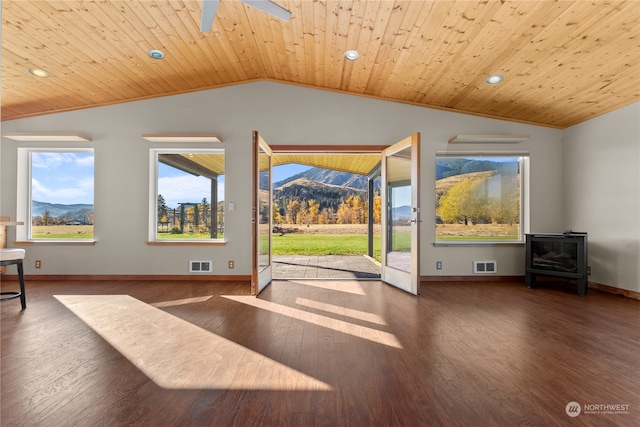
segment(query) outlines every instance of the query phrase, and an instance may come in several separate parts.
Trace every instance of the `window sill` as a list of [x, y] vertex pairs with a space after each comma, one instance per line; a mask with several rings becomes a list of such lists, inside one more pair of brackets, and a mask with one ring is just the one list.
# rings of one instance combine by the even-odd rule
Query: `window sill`
[[30, 240], [26, 241], [16, 241], [13, 243], [17, 246], [74, 246], [92, 246], [96, 244], [96, 240]]
[[147, 246], [222, 246], [226, 245], [226, 241], [203, 241], [191, 240], [189, 241], [147, 241]]
[[475, 246], [479, 247], [494, 246], [524, 246], [526, 242], [522, 241], [504, 241], [506, 242], [496, 241], [479, 242], [469, 241], [452, 241], [450, 242], [434, 242], [433, 245], [435, 247], [444, 247], [451, 246], [449, 247], [462, 246]]

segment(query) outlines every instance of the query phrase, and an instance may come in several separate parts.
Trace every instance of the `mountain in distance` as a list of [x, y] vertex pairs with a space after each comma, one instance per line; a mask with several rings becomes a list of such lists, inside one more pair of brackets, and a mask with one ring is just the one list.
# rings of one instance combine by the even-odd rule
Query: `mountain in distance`
[[42, 216], [46, 210], [51, 217], [61, 217], [76, 220], [83, 220], [85, 215], [89, 214], [93, 214], [93, 204], [72, 204], [68, 205], [64, 204], [57, 204], [32, 200], [32, 205], [31, 212], [32, 216]]
[[515, 161], [507, 162], [500, 162], [488, 160], [484, 160], [460, 158], [438, 158], [436, 161], [436, 180], [447, 178], [453, 176], [491, 171], [496, 171], [504, 175], [517, 175], [519, 167], [519, 162]]
[[274, 189], [281, 187], [289, 182], [291, 182], [301, 178], [306, 178], [312, 181], [325, 184], [363, 190], [367, 190], [368, 180], [366, 176], [345, 172], [343, 172], [314, 167], [285, 179], [278, 182], [274, 183]]
[[305, 201], [314, 200], [319, 203], [321, 208], [332, 208], [334, 212], [338, 210], [339, 205], [351, 195], [357, 195], [364, 200], [366, 199], [366, 190], [318, 182], [306, 177], [301, 177], [278, 186], [273, 191], [273, 198], [275, 203], [282, 209], [286, 207], [290, 201], [294, 200]]
[[392, 220], [396, 221], [397, 220], [403, 220], [410, 221], [410, 220], [412, 216], [412, 210], [411, 206], [405, 205], [404, 205], [392, 209], [391, 216], [392, 216]]
[[[281, 209], [286, 207], [289, 201], [295, 199], [307, 201], [313, 199], [320, 203], [321, 208], [330, 207], [336, 212], [341, 202], [345, 200], [351, 195], [358, 195], [363, 201], [367, 200], [368, 177], [351, 173], [328, 170], [320, 168], [312, 168], [274, 184], [274, 200]], [[404, 205], [393, 208], [391, 215], [393, 221], [408, 222], [412, 216], [412, 206]], [[377, 193], [380, 189], [379, 179], [375, 186]]]

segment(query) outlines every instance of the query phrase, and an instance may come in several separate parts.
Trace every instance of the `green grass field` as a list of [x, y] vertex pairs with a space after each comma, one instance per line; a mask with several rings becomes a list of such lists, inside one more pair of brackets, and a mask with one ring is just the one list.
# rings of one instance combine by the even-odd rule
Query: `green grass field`
[[[337, 234], [333, 235], [295, 234], [288, 234], [282, 235], [274, 234], [272, 242], [274, 255], [360, 255], [368, 253], [368, 240], [366, 235], [359, 235]], [[379, 257], [381, 243], [380, 236], [374, 236], [374, 257]]]

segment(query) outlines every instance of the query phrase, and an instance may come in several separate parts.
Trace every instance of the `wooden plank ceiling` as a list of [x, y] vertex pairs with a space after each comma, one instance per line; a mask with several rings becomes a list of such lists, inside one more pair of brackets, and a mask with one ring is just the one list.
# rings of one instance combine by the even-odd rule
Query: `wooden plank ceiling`
[[[273, 166], [279, 166], [289, 164], [296, 164], [363, 175], [367, 175], [378, 167], [381, 161], [381, 155], [379, 151], [354, 152], [341, 152], [337, 154], [327, 149], [324, 153], [312, 152], [282, 152], [274, 153], [272, 159]], [[225, 173], [225, 159], [224, 154], [160, 154], [158, 160], [162, 163], [197, 176], [204, 176], [210, 178], [216, 178]], [[260, 158], [259, 168], [261, 172], [267, 170], [269, 166], [269, 160], [266, 156]]]
[[344, 172], [348, 172], [363, 175], [367, 175], [378, 166], [381, 160], [380, 152], [368, 152], [350, 153], [340, 152], [339, 154], [333, 153], [274, 153], [273, 160], [273, 165], [277, 166], [292, 163], [316, 167]]
[[[202, 1], [39, 1], [3, 0], [2, 11], [2, 120], [12, 119], [263, 80], [294, 84], [552, 127], [564, 128], [640, 100], [640, 1], [343, 1], [275, 0], [293, 13], [290, 22], [283, 22], [255, 8], [235, 0], [221, 0], [210, 34], [199, 32]], [[484, 82], [489, 74], [502, 74], [506, 80], [494, 87]], [[27, 72], [32, 66], [51, 72], [50, 78], [36, 78]], [[161, 49], [167, 56], [162, 60], [151, 59], [147, 53], [150, 49]], [[360, 60], [346, 61], [343, 54], [351, 48], [360, 52]]]

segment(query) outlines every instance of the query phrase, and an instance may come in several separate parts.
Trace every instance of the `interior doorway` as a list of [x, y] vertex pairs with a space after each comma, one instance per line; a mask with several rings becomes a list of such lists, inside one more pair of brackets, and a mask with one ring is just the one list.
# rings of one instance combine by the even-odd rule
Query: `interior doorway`
[[[379, 186], [381, 155], [386, 146], [271, 146], [273, 153], [274, 178], [273, 187], [274, 198], [273, 249], [273, 279], [318, 279], [333, 280], [348, 279], [365, 280], [369, 279], [380, 280], [380, 245], [381, 233], [378, 214], [374, 214], [374, 198], [378, 199], [378, 210], [380, 194], [374, 183]], [[275, 170], [286, 165], [302, 165], [310, 168], [308, 174], [303, 173], [293, 176], [293, 180], [280, 180]], [[312, 180], [319, 171], [331, 171], [337, 174], [319, 184]], [[306, 212], [295, 217], [296, 198]], [[357, 184], [348, 181], [344, 186], [342, 180], [348, 180], [350, 173], [360, 177]], [[327, 196], [323, 190], [341, 199], [332, 204], [326, 200]], [[351, 193], [350, 185], [354, 185], [356, 191]], [[320, 180], [326, 180], [328, 172]], [[328, 184], [333, 179], [336, 183]], [[377, 217], [379, 224], [374, 224]]]
[[[283, 211], [274, 209], [273, 165], [294, 163], [310, 165], [332, 170], [346, 170], [370, 161], [359, 174], [367, 174], [369, 195], [373, 192], [375, 178], [380, 172], [380, 229], [381, 241], [380, 277], [382, 281], [412, 294], [418, 294], [420, 274], [419, 268], [420, 230], [420, 133], [416, 133], [388, 147], [375, 149], [360, 146], [350, 147], [271, 147], [254, 131], [253, 184], [253, 221], [255, 225], [253, 233], [252, 294], [257, 295], [263, 287], [261, 278], [265, 277], [264, 286], [268, 285], [274, 277], [275, 254], [273, 240], [277, 216], [282, 216]], [[323, 271], [327, 274], [317, 278], [332, 280], [331, 271], [346, 271], [350, 269], [327, 264], [322, 266], [317, 258], [315, 264], [308, 261], [298, 267]], [[310, 227], [311, 221], [293, 214], [287, 207], [288, 223]], [[374, 217], [373, 203], [368, 203], [367, 213], [369, 221]], [[372, 249], [373, 233], [367, 232], [368, 250]], [[304, 249], [290, 255], [313, 255]], [[299, 198], [295, 192], [291, 202], [295, 206]], [[266, 262], [263, 266], [259, 261], [264, 253]], [[283, 237], [286, 233], [284, 228], [279, 231]], [[314, 204], [316, 215], [319, 206]], [[329, 253], [320, 253], [316, 255], [332, 255]], [[291, 280], [297, 277], [283, 277]], [[358, 201], [354, 198], [353, 207]], [[290, 260], [289, 266], [296, 263]]]

